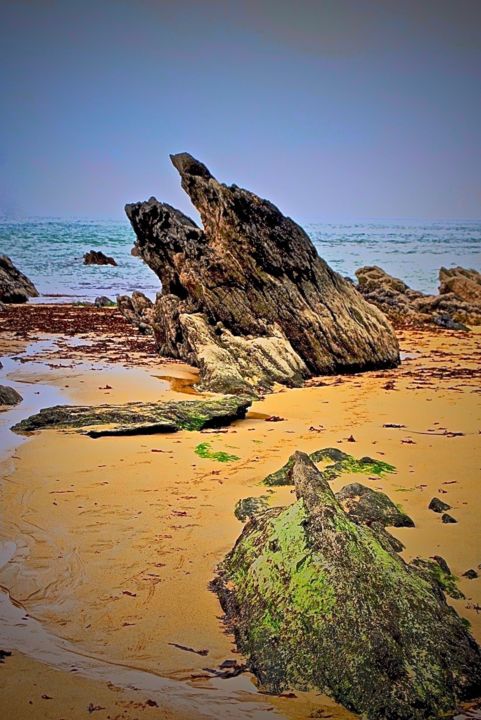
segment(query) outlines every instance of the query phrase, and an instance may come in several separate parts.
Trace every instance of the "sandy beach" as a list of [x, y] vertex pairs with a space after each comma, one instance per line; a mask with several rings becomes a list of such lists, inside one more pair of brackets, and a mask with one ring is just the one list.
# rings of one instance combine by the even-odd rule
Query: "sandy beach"
[[[22, 332], [3, 326], [1, 349], [4, 377], [25, 396], [24, 404], [1, 415], [4, 446], [0, 494], [3, 511], [0, 532], [3, 566], [0, 570], [2, 649], [13, 652], [3, 663], [0, 675], [2, 706], [14, 718], [82, 718], [94, 711], [97, 718], [200, 717], [264, 718], [356, 717], [327, 698], [309, 692], [278, 698], [257, 693], [253, 677], [246, 672], [227, 680], [213, 674], [227, 660], [243, 661], [224, 627], [217, 597], [208, 589], [217, 565], [235, 542], [243, 526], [233, 514], [238, 499], [266, 494], [271, 507], [292, 502], [292, 487], [265, 489], [262, 478], [281, 467], [293, 451], [336, 447], [358, 457], [367, 455], [394, 464], [396, 473], [362, 480], [385, 492], [413, 519], [416, 527], [391, 530], [405, 545], [404, 558], [443, 556], [457, 578], [465, 599], [448, 600], [471, 625], [474, 637], [481, 642], [481, 580], [462, 577], [468, 569], [479, 570], [479, 480], [481, 411], [478, 363], [481, 332], [399, 331], [403, 363], [396, 369], [314, 379], [297, 389], [280, 388], [253, 404], [246, 419], [219, 430], [118, 438], [90, 438], [73, 431], [46, 430], [26, 438], [8, 432], [7, 427], [41, 407], [58, 403], [93, 404], [194, 398], [195, 369], [152, 356], [149, 339], [131, 340], [135, 333], [114, 311], [75, 307], [63, 309], [71, 324], [56, 335], [47, 334], [49, 306], [11, 307], [9, 323], [22, 313]], [[432, 496], [447, 502], [457, 523], [445, 524], [428, 506]], [[213, 451], [224, 451], [237, 458], [225, 463], [199, 456], [195, 449], [205, 441]], [[334, 491], [351, 480], [344, 476], [333, 481]], [[94, 333], [86, 333], [83, 323], [87, 316]]]

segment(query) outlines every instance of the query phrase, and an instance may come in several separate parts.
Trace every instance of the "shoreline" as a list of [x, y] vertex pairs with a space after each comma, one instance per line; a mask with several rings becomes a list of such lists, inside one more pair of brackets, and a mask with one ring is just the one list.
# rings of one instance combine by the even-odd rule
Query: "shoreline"
[[[235, 503], [244, 496], [265, 494], [261, 479], [281, 466], [293, 450], [313, 451], [332, 445], [357, 456], [377, 456], [396, 466], [397, 475], [376, 480], [373, 486], [384, 491], [414, 519], [416, 527], [391, 531], [405, 544], [404, 558], [442, 554], [457, 577], [467, 600], [449, 601], [471, 624], [475, 639], [481, 641], [481, 581], [461, 577], [465, 571], [479, 566], [477, 519], [481, 506], [476, 487], [480, 418], [478, 358], [481, 332], [405, 331], [397, 332], [405, 358], [399, 368], [353, 375], [327, 376], [309, 381], [303, 389], [279, 389], [254, 404], [247, 418], [217, 432], [182, 432], [172, 436], [91, 439], [67, 432], [49, 430], [35, 435], [15, 448], [14, 458], [2, 461], [6, 477], [0, 490], [8, 526], [1, 529], [1, 540], [11, 542], [14, 532], [23, 542], [23, 554], [0, 572], [0, 583], [48, 630], [109, 662], [122, 661], [185, 684], [191, 675], [238, 657], [218, 618], [222, 614], [216, 598], [207, 588], [218, 562], [233, 545], [242, 527], [233, 514]], [[101, 326], [89, 334], [82, 329], [84, 307], [42, 312], [25, 307], [22, 314], [35, 322], [24, 324], [16, 338], [8, 328], [0, 346], [2, 355], [17, 355], [25, 342], [44, 342], [42, 328], [56, 316], [61, 340], [50, 338], [38, 354], [6, 371], [19, 383], [41, 383], [59, 390], [75, 403], [192, 398], [186, 391], [196, 375], [187, 366], [150, 355], [147, 339], [127, 325], [109, 323], [112, 317], [95, 309]], [[337, 718], [357, 717], [330, 702], [296, 692], [297, 698], [269, 699], [283, 718], [300, 718], [320, 708]], [[16, 664], [28, 666], [28, 683], [52, 672], [14, 653], [1, 670], [11, 683]], [[426, 506], [437, 492], [452, 505], [458, 524], [446, 525]], [[196, 455], [195, 447], [206, 439], [214, 449], [235, 453], [241, 460], [223, 464]], [[270, 504], [290, 503], [291, 488], [278, 488], [270, 496]], [[207, 658], [172, 647], [169, 642], [209, 651]], [[265, 422], [266, 415], [283, 417], [282, 422]], [[246, 693], [247, 675], [236, 679]], [[103, 685], [95, 683], [99, 695], [109, 694]], [[20, 720], [29, 716], [20, 707], [15, 709]], [[62, 713], [61, 700], [48, 701]], [[216, 680], [222, 689], [234, 681]], [[170, 385], [173, 372], [181, 384]], [[399, 424], [402, 428], [383, 428], [384, 424]], [[149, 706], [135, 713], [153, 712]], [[99, 710], [95, 717], [108, 717]]]

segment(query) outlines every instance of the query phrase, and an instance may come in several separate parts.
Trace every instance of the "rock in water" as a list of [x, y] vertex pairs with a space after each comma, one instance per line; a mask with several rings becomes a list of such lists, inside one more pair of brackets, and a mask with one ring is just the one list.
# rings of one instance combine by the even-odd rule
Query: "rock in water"
[[320, 258], [305, 232], [271, 203], [244, 189], [219, 183], [204, 165], [185, 153], [170, 156], [181, 177], [182, 185], [202, 217], [203, 229], [178, 210], [153, 198], [146, 202], [127, 205], [125, 209], [136, 235], [136, 251], [159, 277], [162, 283], [162, 294], [158, 297], [154, 311], [153, 329], [161, 354], [180, 358], [200, 368], [202, 386], [215, 391], [232, 392], [269, 388], [276, 381], [289, 385], [298, 385], [311, 374], [344, 372], [395, 366], [399, 361], [398, 343], [386, 318], [363, 299], [351, 284], [335, 272]]
[[82, 430], [96, 426], [104, 426], [99, 429], [88, 430], [86, 434], [92, 437], [150, 434], [175, 432], [181, 430], [199, 430], [227, 425], [236, 420], [244, 418], [251, 403], [249, 399], [237, 397], [226, 397], [209, 401], [176, 401], [161, 403], [129, 403], [122, 405], [78, 406], [56, 406], [44, 409], [12, 427], [13, 432], [22, 433], [45, 429], [63, 429], [74, 428]]
[[481, 652], [462, 620], [447, 603], [441, 585], [429, 571], [407, 563], [366, 525], [355, 523], [342, 508], [324, 478], [305, 453], [296, 453], [293, 457], [292, 475], [298, 501], [285, 508], [268, 509], [248, 522], [232, 551], [227, 555], [213, 584], [240, 649], [264, 689], [276, 693], [292, 688], [304, 689], [313, 688], [328, 693], [345, 706], [369, 720], [424, 720], [451, 711], [459, 700], [477, 696], [481, 690]]
[[0, 255], [0, 301], [7, 303], [23, 303], [28, 301], [29, 297], [37, 297], [39, 294], [32, 282], [14, 266], [10, 258], [4, 255]]
[[23, 400], [22, 396], [13, 388], [9, 386], [0, 385], [0, 405], [9, 406], [13, 406], [19, 403]]
[[84, 265], [108, 265], [117, 266], [117, 263], [114, 258], [110, 256], [106, 256], [103, 252], [99, 251], [92, 250], [84, 254]]

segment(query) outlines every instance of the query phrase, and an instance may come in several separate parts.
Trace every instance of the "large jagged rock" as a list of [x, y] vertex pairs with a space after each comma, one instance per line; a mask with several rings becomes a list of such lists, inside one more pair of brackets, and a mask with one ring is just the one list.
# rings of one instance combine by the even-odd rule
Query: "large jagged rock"
[[426, 295], [410, 288], [402, 281], [390, 275], [377, 266], [366, 266], [356, 271], [359, 292], [370, 302], [380, 309], [397, 326], [408, 326], [419, 327], [434, 325], [448, 329], [464, 330], [467, 325], [481, 325], [481, 274], [475, 271], [458, 268], [448, 270], [441, 268], [439, 273], [440, 283], [440, 291], [438, 295]]
[[324, 477], [304, 453], [293, 455], [292, 475], [298, 500], [291, 506], [266, 510], [249, 521], [232, 551], [226, 557], [213, 584], [226, 615], [226, 621], [262, 688], [275, 694], [290, 688], [306, 689], [313, 688], [329, 694], [345, 706], [368, 720], [418, 720], [437, 717], [454, 709], [459, 700], [477, 696], [481, 691], [481, 652], [463, 621], [447, 603], [440, 583], [430, 568], [408, 564], [369, 527], [350, 518], [337, 500]]
[[113, 257], [105, 255], [102, 251], [90, 250], [84, 254], [83, 261], [85, 265], [108, 265], [117, 266], [117, 263]]
[[73, 428], [82, 430], [96, 426], [103, 426], [98, 429], [92, 429], [85, 432], [91, 437], [168, 433], [183, 430], [199, 430], [227, 425], [236, 420], [244, 418], [251, 402], [245, 398], [231, 396], [209, 401], [176, 401], [160, 403], [129, 403], [122, 405], [78, 406], [58, 406], [42, 409], [39, 413], [29, 417], [12, 427], [13, 431], [21, 434], [44, 429], [66, 429]]
[[204, 165], [186, 153], [170, 156], [181, 177], [182, 186], [200, 213], [203, 229], [178, 210], [153, 198], [146, 202], [126, 205], [126, 212], [136, 235], [136, 251], [160, 278], [163, 290], [155, 305], [153, 329], [161, 354], [180, 358], [200, 368], [202, 386], [215, 391], [241, 391], [270, 388], [274, 382], [297, 386], [309, 375], [395, 366], [399, 360], [398, 345], [390, 325], [380, 312], [365, 302], [350, 283], [336, 273], [320, 258], [305, 232], [271, 203], [246, 190], [219, 183]]
[[37, 297], [39, 294], [33, 283], [22, 273], [16, 268], [9, 257], [5, 255], [0, 255], [0, 300], [4, 303], [22, 303], [27, 302], [30, 297]]
[[151, 334], [153, 322], [153, 304], [151, 300], [141, 292], [135, 290], [131, 296], [125, 295], [117, 296], [117, 307], [119, 311], [125, 318], [139, 329], [143, 334]]

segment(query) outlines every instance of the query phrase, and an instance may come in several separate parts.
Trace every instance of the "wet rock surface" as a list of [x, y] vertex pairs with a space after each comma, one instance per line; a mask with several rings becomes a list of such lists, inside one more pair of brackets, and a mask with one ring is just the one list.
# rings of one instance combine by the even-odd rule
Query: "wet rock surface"
[[140, 291], [134, 291], [131, 296], [125, 295], [117, 296], [117, 306], [119, 311], [128, 321], [134, 325], [144, 334], [152, 334], [153, 316], [153, 310], [154, 306], [151, 300]]
[[80, 406], [57, 406], [45, 409], [13, 426], [12, 430], [20, 434], [45, 429], [67, 429], [71, 428], [83, 430], [96, 426], [104, 426], [98, 429], [91, 429], [85, 433], [92, 437], [136, 435], [175, 432], [181, 430], [199, 430], [227, 425], [236, 420], [244, 418], [251, 402], [245, 398], [233, 397], [226, 397], [215, 401], [176, 401], [161, 403], [130, 403], [122, 405]]
[[106, 265], [117, 266], [117, 263], [113, 257], [105, 255], [102, 251], [91, 250], [84, 254], [83, 261], [85, 265]]
[[414, 521], [408, 516], [384, 493], [368, 487], [360, 483], [352, 483], [343, 487], [335, 496], [348, 516], [354, 521], [368, 525], [379, 523], [384, 527], [414, 527]]
[[0, 301], [3, 303], [26, 303], [30, 297], [37, 297], [39, 294], [33, 283], [22, 273], [16, 268], [9, 257], [5, 255], [0, 255]]
[[375, 531], [366, 525], [353, 522], [333, 494], [325, 478], [304, 453], [296, 453], [292, 459], [291, 477], [295, 486], [297, 502], [285, 508], [273, 508], [254, 516], [247, 524], [233, 549], [226, 557], [212, 586], [218, 594], [225, 613], [227, 626], [233, 631], [239, 648], [246, 657], [249, 669], [256, 675], [262, 688], [278, 694], [289, 688], [314, 688], [331, 695], [346, 707], [359, 713], [368, 720], [421, 720], [451, 713], [459, 701], [479, 696], [481, 688], [481, 652], [462, 620], [446, 601], [438, 575], [447, 575], [443, 563], [433, 560], [438, 569], [435, 573], [413, 563], [408, 565], [398, 554], [381, 543]]
[[428, 508], [434, 512], [438, 513], [442, 513], [447, 510], [448, 510], [452, 507], [443, 501], [436, 497], [433, 497], [429, 504]]
[[451, 269], [441, 268], [439, 274], [439, 295], [429, 296], [410, 288], [401, 280], [390, 275], [377, 266], [366, 266], [356, 271], [359, 292], [371, 303], [378, 307], [397, 326], [405, 326], [420, 327], [428, 325], [454, 330], [465, 330], [467, 325], [481, 325], [481, 273], [459, 267]]
[[23, 400], [22, 396], [13, 388], [9, 386], [0, 385], [0, 405], [9, 406], [13, 406], [18, 404]]
[[162, 291], [155, 304], [152, 325], [159, 350], [162, 355], [181, 359], [200, 368], [202, 386], [215, 391], [243, 392], [270, 388], [275, 381], [294, 386], [313, 374], [355, 371], [379, 367], [392, 367], [399, 362], [398, 345], [392, 330], [384, 315], [364, 301], [351, 284], [336, 273], [320, 258], [305, 232], [271, 203], [244, 189], [219, 183], [204, 165], [185, 153], [170, 157], [181, 177], [182, 186], [200, 213], [203, 229], [178, 210], [153, 198], [146, 202], [126, 205], [126, 211], [136, 235], [135, 251], [161, 279]]

